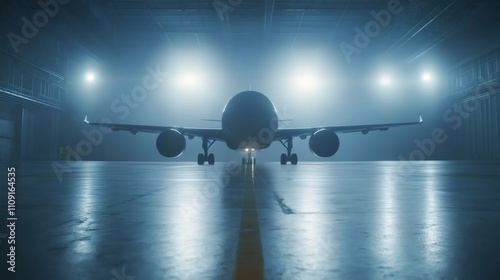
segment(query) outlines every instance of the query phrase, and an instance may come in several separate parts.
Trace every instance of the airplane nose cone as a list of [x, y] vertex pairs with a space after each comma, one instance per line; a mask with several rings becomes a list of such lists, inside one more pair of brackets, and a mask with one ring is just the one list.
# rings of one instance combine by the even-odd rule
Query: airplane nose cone
[[259, 149], [268, 147], [272, 139], [273, 133], [277, 128], [277, 115], [274, 107], [270, 100], [263, 94], [255, 91], [246, 91], [238, 94], [231, 99], [225, 107], [222, 118], [222, 127], [227, 139], [226, 143], [230, 149], [237, 149], [251, 147]]

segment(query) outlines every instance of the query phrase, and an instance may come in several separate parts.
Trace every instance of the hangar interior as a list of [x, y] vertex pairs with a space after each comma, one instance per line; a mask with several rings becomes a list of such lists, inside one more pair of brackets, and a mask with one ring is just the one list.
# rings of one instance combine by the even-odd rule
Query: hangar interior
[[[431, 159], [498, 159], [500, 151], [498, 145], [498, 89], [491, 86], [499, 79], [498, 11], [495, 1], [273, 1], [115, 1], [47, 1], [42, 7], [37, 1], [21, 1], [3, 4], [2, 13], [2, 67], [0, 76], [2, 107], [2, 160], [47, 160], [60, 158], [65, 146], [75, 146], [81, 137], [72, 137], [82, 126], [81, 120], [95, 104], [106, 103], [109, 96], [118, 96], [111, 82], [99, 89], [102, 98], [91, 102], [86, 99], [83, 81], [86, 69], [99, 69], [102, 79], [117, 79], [129, 75], [125, 69], [133, 68], [142, 69], [147, 61], [158, 59], [153, 54], [160, 49], [167, 53], [172, 48], [218, 47], [226, 52], [254, 49], [262, 50], [284, 47], [325, 45], [337, 58], [336, 64], [354, 77], [373, 75], [367, 70], [376, 60], [385, 59], [396, 62], [400, 71], [410, 73], [419, 67], [420, 61], [435, 61], [439, 68], [441, 85], [431, 100], [421, 101], [420, 110], [428, 124], [442, 126], [443, 117], [437, 116], [454, 104], [480, 98], [480, 104], [451, 135], [447, 145], [432, 155]], [[355, 27], [364, 28], [374, 19], [371, 13], [384, 10], [391, 5], [400, 8], [401, 12], [391, 17], [385, 28], [372, 30], [378, 35], [371, 40], [369, 46], [349, 54], [348, 64], [342, 55], [352, 50], [339, 47], [344, 43], [354, 47]], [[479, 97], [474, 97], [475, 90], [485, 84], [489, 85]], [[422, 94], [408, 87], [401, 90], [412, 95]], [[401, 147], [403, 153], [411, 151], [412, 147]], [[258, 66], [247, 65], [253, 72]], [[104, 73], [114, 73], [113, 78]]]

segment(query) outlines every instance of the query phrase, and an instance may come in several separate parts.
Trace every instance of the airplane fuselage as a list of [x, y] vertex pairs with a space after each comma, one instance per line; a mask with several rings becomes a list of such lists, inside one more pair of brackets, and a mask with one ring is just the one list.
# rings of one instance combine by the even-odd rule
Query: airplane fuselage
[[264, 95], [256, 91], [245, 91], [237, 94], [227, 103], [223, 110], [221, 124], [224, 135], [226, 139], [226, 143], [229, 148], [235, 150], [240, 150], [251, 149], [258, 150], [267, 148], [271, 143], [278, 128], [278, 117], [276, 109], [270, 100]]
[[84, 120], [87, 124], [110, 128], [114, 131], [125, 130], [135, 134], [139, 131], [159, 133], [155, 143], [159, 153], [164, 156], [170, 158], [176, 157], [182, 154], [186, 147], [186, 136], [190, 139], [201, 137], [203, 153], [199, 153], [197, 161], [200, 166], [206, 162], [211, 165], [215, 163], [215, 155], [209, 152], [209, 148], [217, 141], [223, 141], [230, 149], [247, 152], [247, 158], [242, 158], [242, 164], [255, 163], [254, 151], [265, 149], [274, 141], [281, 143], [286, 148], [286, 153], [282, 153], [280, 157], [280, 163], [284, 165], [289, 162], [293, 165], [298, 163], [298, 155], [292, 152], [294, 137], [299, 137], [304, 140], [309, 136], [309, 147], [312, 153], [319, 157], [331, 157], [337, 152], [340, 146], [340, 141], [337, 133], [358, 132], [366, 134], [370, 131], [377, 130], [383, 131], [393, 127], [423, 123], [421, 116], [418, 122], [411, 122], [383, 124], [355, 125], [310, 127], [278, 129], [279, 120], [275, 105], [263, 94], [256, 91], [243, 91], [232, 97], [223, 109], [221, 121], [221, 128], [192, 128], [169, 126], [157, 126], [128, 124], [90, 123], [85, 116]]

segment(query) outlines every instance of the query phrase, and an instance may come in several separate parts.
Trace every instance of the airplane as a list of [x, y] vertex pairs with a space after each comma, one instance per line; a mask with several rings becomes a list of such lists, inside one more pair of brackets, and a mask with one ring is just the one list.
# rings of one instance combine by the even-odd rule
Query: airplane
[[115, 131], [128, 131], [135, 135], [138, 132], [159, 133], [156, 142], [156, 146], [159, 153], [164, 156], [170, 158], [176, 157], [182, 154], [186, 147], [186, 136], [190, 139], [201, 137], [203, 153], [198, 154], [197, 164], [202, 165], [206, 162], [210, 165], [214, 165], [215, 159], [214, 153], [209, 153], [209, 148], [217, 141], [225, 142], [229, 149], [247, 152], [247, 157], [242, 159], [242, 164], [255, 164], [254, 153], [269, 147], [272, 142], [279, 141], [286, 149], [286, 153], [281, 153], [280, 162], [283, 166], [289, 162], [293, 165], [298, 164], [298, 157], [296, 153], [292, 153], [293, 143], [293, 138], [298, 137], [304, 141], [309, 135], [309, 147], [312, 153], [319, 157], [331, 157], [338, 151], [340, 144], [338, 133], [360, 132], [365, 135], [371, 131], [385, 131], [392, 127], [420, 124], [423, 122], [422, 117], [416, 122], [342, 126], [324, 126], [300, 128], [286, 128], [280, 129], [277, 111], [270, 99], [260, 92], [250, 90], [238, 93], [228, 101], [223, 110], [221, 121], [221, 128], [192, 128], [172, 126], [156, 126], [127, 124], [95, 123], [89, 122], [86, 115], [84, 122], [90, 125], [105, 127]]

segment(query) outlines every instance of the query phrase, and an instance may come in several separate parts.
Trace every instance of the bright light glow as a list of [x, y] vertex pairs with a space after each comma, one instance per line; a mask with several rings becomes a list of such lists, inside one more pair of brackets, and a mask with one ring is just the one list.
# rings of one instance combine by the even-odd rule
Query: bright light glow
[[432, 77], [430, 73], [426, 72], [422, 74], [422, 79], [424, 82], [428, 82], [432, 81]]
[[185, 89], [197, 89], [204, 84], [204, 79], [202, 75], [193, 71], [187, 71], [177, 75], [177, 77], [175, 77], [175, 81], [178, 87]]
[[301, 73], [303, 74], [298, 74], [295, 78], [295, 85], [298, 89], [303, 90], [313, 90], [318, 88], [320, 84], [320, 82], [317, 76], [313, 74], [309, 73]]
[[93, 72], [89, 72], [85, 75], [87, 76], [85, 77], [87, 82], [91, 83], [95, 81], [95, 77], [96, 78], [94, 73]]
[[175, 50], [168, 55], [168, 62], [164, 68], [168, 69], [170, 74], [165, 84], [176, 92], [181, 93], [177, 96], [184, 99], [187, 93], [192, 97], [192, 94], [198, 94], [202, 93], [206, 94], [208, 91], [212, 91], [219, 82], [221, 80], [217, 54], [207, 49], [200, 49], [196, 48], [192, 49]]
[[331, 62], [327, 57], [327, 53], [320, 49], [309, 49], [299, 49], [289, 50], [285, 49], [269, 60], [275, 65], [270, 67], [271, 75], [269, 75], [270, 83], [281, 90], [284, 90], [294, 95], [294, 98], [301, 98], [300, 102], [307, 100], [313, 100], [312, 95], [322, 94], [338, 80], [331, 78], [336, 76], [333, 71]]
[[380, 80], [380, 84], [384, 86], [390, 86], [392, 84], [392, 80], [390, 76], [382, 76]]
[[244, 150], [247, 152], [250, 150], [247, 148]]

